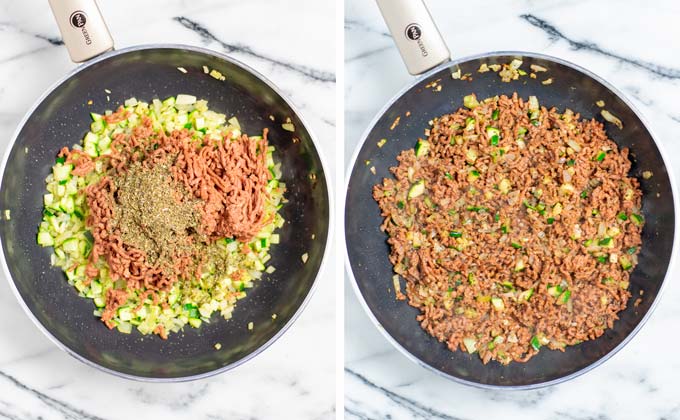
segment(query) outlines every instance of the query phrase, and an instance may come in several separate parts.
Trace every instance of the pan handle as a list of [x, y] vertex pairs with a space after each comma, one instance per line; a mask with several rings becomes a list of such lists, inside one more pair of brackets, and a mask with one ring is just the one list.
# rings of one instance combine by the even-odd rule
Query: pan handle
[[376, 0], [385, 21], [406, 66], [410, 74], [419, 75], [433, 68], [442, 63], [450, 60], [450, 52], [423, 0]]
[[78, 63], [86, 61], [114, 48], [113, 40], [95, 0], [49, 0], [50, 6], [72, 61]]

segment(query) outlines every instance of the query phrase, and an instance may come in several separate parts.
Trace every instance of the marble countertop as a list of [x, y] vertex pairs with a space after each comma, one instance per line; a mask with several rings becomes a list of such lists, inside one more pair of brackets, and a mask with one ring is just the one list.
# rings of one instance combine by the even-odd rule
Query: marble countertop
[[[680, 359], [674, 346], [680, 343], [676, 334], [680, 320], [680, 285], [675, 278], [671, 275], [660, 303], [647, 325], [625, 348], [600, 367], [567, 383], [539, 390], [509, 392], [481, 390], [450, 382], [412, 363], [392, 347], [373, 325], [358, 302], [348, 281], [345, 288], [345, 360], [345, 412], [348, 419], [476, 419], [480, 418], [597, 420], [622, 419], [680, 419], [680, 395], [677, 391], [677, 374], [680, 370]], [[680, 107], [676, 104], [680, 93], [680, 61], [678, 41], [680, 37], [680, 3], [670, 0], [655, 2], [653, 7], [631, 0], [606, 0], [602, 1], [566, 0], [547, 2], [532, 0], [495, 1], [481, 0], [465, 5], [443, 0], [428, 0], [427, 4], [454, 56], [461, 57], [494, 50], [521, 50], [541, 52], [563, 58], [585, 67], [608, 80], [624, 92], [644, 114], [668, 153], [676, 176], [680, 175]], [[345, 158], [347, 164], [363, 132], [377, 111], [401, 88], [413, 80], [406, 72], [374, 2], [363, 0], [347, 0], [345, 8], [345, 113], [346, 129]]]
[[[0, 282], [0, 419], [128, 419], [132, 418], [165, 419], [326, 419], [335, 417], [335, 334], [331, 326], [335, 324], [335, 283], [329, 275], [321, 275], [314, 297], [299, 319], [282, 338], [253, 360], [234, 370], [206, 380], [175, 384], [149, 384], [119, 379], [84, 365], [56, 348], [31, 322], [23, 312], [3, 278]], [[335, 25], [334, 3], [330, 1], [298, 0], [293, 4], [273, 0], [231, 1], [204, 0], [151, 2], [126, 0], [100, 2], [100, 6], [118, 47], [149, 43], [182, 43], [203, 46], [227, 53], [257, 69], [280, 87], [300, 109], [316, 134], [327, 157], [343, 151], [335, 151], [335, 66], [334, 32], [326, 29]], [[75, 66], [69, 59], [48, 6], [44, 0], [27, 0], [19, 2], [0, 2], [0, 117], [0, 145], [4, 151], [19, 120], [44, 90]], [[342, 272], [342, 262], [329, 260], [325, 273]], [[342, 162], [329, 161], [331, 174]]]

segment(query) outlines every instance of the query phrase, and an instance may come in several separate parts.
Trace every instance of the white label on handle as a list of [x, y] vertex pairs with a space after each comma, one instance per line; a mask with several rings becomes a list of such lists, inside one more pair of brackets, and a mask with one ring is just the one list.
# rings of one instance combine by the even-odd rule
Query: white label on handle
[[56, 21], [72, 61], [77, 62], [82, 62], [113, 49], [113, 40], [110, 34], [97, 5], [94, 0], [49, 0]]
[[427, 8], [422, 0], [376, 0], [385, 21], [399, 50], [403, 60], [410, 74], [417, 75], [425, 72], [450, 59], [450, 53]]

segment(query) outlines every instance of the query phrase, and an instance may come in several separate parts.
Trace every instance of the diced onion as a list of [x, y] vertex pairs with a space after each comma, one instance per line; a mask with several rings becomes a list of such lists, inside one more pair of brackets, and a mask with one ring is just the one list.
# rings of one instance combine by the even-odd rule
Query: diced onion
[[605, 120], [616, 125], [619, 129], [623, 129], [623, 124], [621, 120], [605, 109], [601, 110], [601, 114]]

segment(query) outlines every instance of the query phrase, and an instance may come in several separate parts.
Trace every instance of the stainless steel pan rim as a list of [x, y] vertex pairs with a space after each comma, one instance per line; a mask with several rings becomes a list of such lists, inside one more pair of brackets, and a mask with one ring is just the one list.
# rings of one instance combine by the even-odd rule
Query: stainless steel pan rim
[[[675, 265], [679, 245], [678, 241], [680, 237], [680, 224], [676, 222], [673, 237], [673, 247], [667, 271], [658, 293], [648, 310], [638, 324], [623, 341], [608, 353], [590, 365], [568, 375], [552, 380], [535, 384], [506, 386], [484, 384], [459, 378], [441, 371], [425, 363], [408, 351], [389, 334], [381, 325], [369, 307], [362, 294], [353, 273], [346, 244], [344, 243], [346, 271], [351, 280], [352, 287], [356, 296], [372, 323], [393, 346], [410, 361], [440, 376], [458, 383], [483, 389], [498, 390], [528, 390], [541, 388], [559, 384], [580, 376], [603, 364], [630, 342], [648, 320], [658, 304]], [[349, 189], [350, 178], [358, 156], [372, 129], [389, 108], [402, 97], [404, 93], [416, 85], [443, 70], [469, 61], [501, 55], [505, 56], [530, 57], [546, 60], [572, 68], [599, 82], [621, 99], [638, 117], [650, 133], [667, 169], [672, 191], [672, 198], [674, 205], [674, 213], [677, 221], [680, 215], [678, 194], [675, 177], [668, 156], [644, 115], [637, 108], [622, 92], [604, 79], [592, 72], [580, 66], [566, 60], [553, 56], [539, 53], [518, 51], [495, 51], [465, 57], [444, 63], [418, 77], [404, 87], [385, 104], [376, 114], [363, 133], [361, 141], [356, 147], [346, 171], [345, 184], [345, 192]]]
[[[0, 168], [0, 185], [1, 185], [9, 156], [19, 135], [25, 124], [41, 103], [60, 85], [81, 71], [95, 64], [114, 56], [130, 52], [157, 49], [178, 49], [196, 52], [215, 57], [240, 67], [261, 80], [283, 99], [303, 124], [308, 132], [315, 149], [318, 153], [328, 191], [329, 211], [329, 221], [333, 220], [334, 215], [333, 194], [333, 185], [330, 179], [324, 154], [319, 147], [318, 141], [313, 131], [291, 100], [266, 77], [248, 65], [225, 54], [205, 48], [181, 44], [144, 44], [125, 48], [108, 52], [90, 60], [86, 63], [79, 65], [74, 69], [51, 85], [34, 103], [26, 113], [18, 125], [5, 151]], [[7, 280], [12, 291], [23, 310], [40, 331], [53, 343], [60, 349], [85, 364], [118, 377], [144, 382], [162, 383], [183, 382], [207, 378], [233, 369], [245, 363], [261, 353], [281, 337], [299, 317], [313, 295], [318, 285], [319, 276], [324, 272], [327, 261], [329, 247], [333, 239], [333, 223], [329, 223], [327, 240], [324, 246], [324, 251], [319, 268], [311, 288], [300, 306], [286, 324], [273, 336], [255, 351], [233, 363], [211, 371], [195, 375], [170, 378], [158, 378], [133, 375], [120, 372], [104, 367], [85, 358], [74, 352], [54, 337], [38, 320], [26, 305], [17, 288], [8, 267], [4, 252], [0, 251], [0, 260], [2, 267], [2, 272]]]

